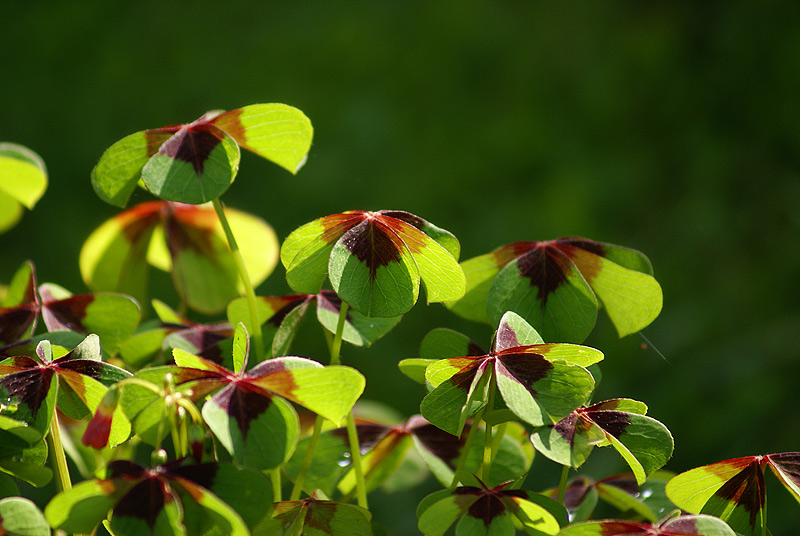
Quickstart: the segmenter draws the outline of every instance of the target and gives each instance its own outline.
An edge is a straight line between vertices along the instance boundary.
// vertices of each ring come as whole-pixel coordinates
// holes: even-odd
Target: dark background
[[[794,404],[798,381],[800,229],[800,4],[790,2],[606,3],[422,2],[180,2],[78,2],[4,2],[0,19],[2,140],[25,144],[42,155],[50,172],[50,188],[33,212],[0,238],[2,282],[27,258],[35,260],[40,278],[83,292],[77,262],[80,245],[94,228],[117,211],[94,196],[88,174],[104,149],[122,136],[147,128],[191,121],[209,109],[230,109],[257,102],[282,102],[302,108],[315,125],[315,138],[307,164],[296,177],[250,154],[244,154],[239,176],[222,200],[268,219],[282,238],[308,220],[349,209],[404,209],[451,231],[461,240],[463,260],[510,242],[577,235],[640,249],[650,257],[665,294],[663,313],[645,332],[667,362],[636,335],[619,340],[603,314],[588,342],[606,353],[599,396],[640,398],[674,434],[677,449],[667,468],[677,471],[738,456],[800,450],[800,417]],[[416,412],[423,391],[397,371],[396,361],[416,355],[419,339],[430,328],[444,326],[462,330],[486,346],[491,335],[487,327],[456,319],[440,306],[419,304],[391,334],[367,351],[345,348],[344,360],[368,374],[367,398],[385,400],[405,414]],[[417,498],[376,495],[373,502],[383,523],[409,529]],[[769,513],[774,534],[798,524],[798,506],[785,491],[771,485]],[[294,351],[323,360],[319,334],[308,324]],[[539,458],[528,482],[534,490],[557,485],[557,475]],[[625,469],[613,453],[598,453],[598,476]],[[280,267],[258,291],[260,295],[288,292]]]

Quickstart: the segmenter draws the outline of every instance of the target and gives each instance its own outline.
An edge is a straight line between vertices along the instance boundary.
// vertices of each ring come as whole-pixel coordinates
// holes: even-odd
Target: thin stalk
[[[50,426],[50,433],[48,437],[49,446],[52,457],[53,468],[57,476],[56,481],[59,491],[69,491],[72,487],[67,462],[60,434],[59,422],[58,421],[57,410],[54,410]]]
[[[564,503],[565,492],[567,484],[570,467],[567,465],[563,465],[558,491],[557,501],[562,504]]]
[[[280,467],[270,471],[270,479],[272,484],[273,490],[273,502],[282,502],[282,484],[281,482]]]
[[[293,501],[299,499],[301,494],[304,481],[311,464],[313,457],[320,435],[324,419],[318,415],[316,416],[313,432],[303,459],[289,499]]]
[[[222,204],[217,197],[211,202],[226,236],[227,241],[235,262],[240,279],[245,289],[245,295],[247,300],[251,326],[253,332],[249,334],[253,344],[256,361],[261,361],[265,355],[264,345],[259,321],[257,313],[256,295],[246,268],[245,262],[234,236],[224,211]]]
[[[481,468],[481,478],[484,482],[488,480],[489,472],[493,458],[492,445],[492,427],[489,423],[484,421],[485,430],[483,456]],[[489,381],[489,393],[487,403],[485,407],[485,411],[490,413],[493,409],[496,386],[494,375],[493,374]]]
[[[335,336],[330,348],[330,365],[340,365],[340,354],[343,334],[347,313],[349,308],[348,304],[342,301],[339,314]]]
[[[483,417],[486,408],[485,406],[480,409],[474,418],[464,443],[461,454],[459,457],[457,465],[454,471],[453,479],[449,487],[455,487],[459,481],[457,474],[463,470],[472,444],[478,428],[478,424]]]
[[[356,484],[358,501],[358,505],[365,509],[368,509],[365,481],[361,459],[360,447],[359,443],[353,414],[350,412],[347,418],[347,429],[351,452],[351,457],[355,471],[356,477]]]

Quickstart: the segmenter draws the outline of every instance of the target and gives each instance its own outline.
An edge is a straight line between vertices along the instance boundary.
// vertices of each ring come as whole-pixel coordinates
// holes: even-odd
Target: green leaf
[[[425,335],[421,343],[420,350],[420,357],[429,360],[438,360],[457,357],[483,355],[485,352],[480,346],[465,335],[449,329],[443,328],[436,328]]]
[[[296,413],[290,404],[279,397],[266,397],[237,390],[234,386],[228,386],[203,405],[202,412],[204,420],[219,441],[231,454],[237,462],[244,465],[261,469],[271,469],[279,466],[290,458],[297,442],[299,431],[299,421]]]
[[[247,331],[244,324],[240,323],[236,325],[233,342],[233,370],[237,373],[242,372],[244,366],[246,362],[249,351],[249,340],[247,335]]]
[[[648,273],[644,273],[623,267],[610,260],[576,247],[572,260],[589,283],[592,289],[603,304],[620,337],[639,331],[651,323],[661,311],[663,298],[660,284]]]
[[[120,207],[125,206],[141,175],[142,169],[149,159],[172,134],[168,131],[158,130],[146,130],[129,135],[115,143],[104,152],[99,161],[91,173],[92,186],[99,197],[108,203]]]
[[[309,294],[316,294],[320,292],[323,283],[327,275],[330,255],[335,243],[352,225],[353,215],[345,213],[320,218],[304,225],[292,232],[286,239],[281,247],[280,258],[282,263],[286,269],[286,278],[289,285],[294,291]]]
[[[295,174],[304,164],[312,141],[313,131],[310,121],[300,110],[283,104],[269,103],[271,104],[256,104],[223,113],[211,119],[210,123],[218,127],[234,138],[241,147],[247,149]]]
[[[370,223],[366,221],[347,232],[334,246],[331,252],[328,271],[332,286],[341,299],[366,316],[391,317],[403,314],[410,310],[417,301],[420,281],[420,275],[411,253],[405,245],[397,239],[392,243],[392,236],[381,230],[372,230]],[[379,246],[373,237],[373,233],[383,242],[391,242],[391,244]],[[354,248],[357,254],[352,253],[349,248]]]
[[[362,393],[365,386],[365,380],[362,374],[352,368],[343,366],[331,366],[323,367],[314,361],[290,356],[275,358],[254,367],[248,374],[254,378],[251,383],[261,388],[284,397],[322,416],[340,426]],[[281,366],[287,369],[259,376],[260,371],[268,368]]]
[[[507,311],[501,318],[495,336],[494,348],[498,351],[513,347],[544,344],[544,341],[536,330],[521,317],[512,311]]]
[[[0,143],[0,208],[2,212],[0,219],[0,232],[4,231],[16,224],[22,214],[22,205],[31,210],[45,192],[48,181],[47,172],[43,161],[36,153],[23,146],[10,143]]]
[[[142,169],[142,180],[150,192],[164,200],[192,204],[202,204],[217,198],[227,190],[237,174],[240,157],[239,147],[234,139],[217,127],[201,123],[181,126],[170,138],[169,138],[147,162]]]
[[[51,533],[47,521],[42,513],[33,502],[28,499],[20,497],[9,497],[0,500],[0,530],[4,534],[11,536],[49,536]]]
[[[109,511],[127,489],[118,489],[110,481],[102,480],[87,480],[74,485],[71,490],[59,493],[50,501],[44,511],[46,519],[53,528],[63,530],[69,533],[91,533],[100,522],[107,517]]]
[[[253,536],[288,536],[298,534],[306,536],[371,536],[371,515],[368,510],[354,505],[338,502],[317,499],[312,497],[297,501],[284,501],[276,504],[271,518],[266,519],[253,529]]]
[[[401,372],[414,381],[421,384],[425,384],[425,378],[426,368],[436,360],[432,359],[412,358],[402,360],[397,364]]]
[[[346,341],[358,346],[368,346],[387,333],[401,321],[401,316],[387,318],[371,317],[366,317],[354,309],[350,309],[346,316],[342,338]],[[341,301],[337,295],[330,291],[323,290],[316,298],[317,304],[317,319],[329,333],[335,334],[341,307]]]
[[[53,474],[50,469],[39,464],[27,463],[23,461],[17,461],[10,459],[0,459],[0,471],[4,472],[28,483],[36,487],[42,487],[48,484],[52,479]]]

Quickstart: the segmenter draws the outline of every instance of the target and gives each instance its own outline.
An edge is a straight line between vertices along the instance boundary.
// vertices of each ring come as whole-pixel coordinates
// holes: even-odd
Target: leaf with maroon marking
[[[140,300],[147,300],[148,264],[171,273],[176,290],[191,306],[203,312],[217,313],[243,291],[223,230],[212,207],[154,201],[140,204],[109,219],[93,232],[83,245],[80,256],[80,266],[83,279],[92,290],[124,292]],[[276,266],[278,257],[278,242],[273,229],[260,218],[226,207],[225,212],[238,243],[252,281],[256,285],[263,281]]]
[[[550,356],[545,352],[538,352],[536,345],[526,347],[510,348],[497,353],[495,368],[497,387],[509,409],[518,417],[532,425],[539,426],[557,421],[587,401],[594,388],[594,380],[590,373],[581,366],[565,363],[560,360],[553,362],[547,360]]]
[[[420,282],[420,274],[409,249],[395,232],[378,219],[366,217],[363,221],[346,232],[336,243],[331,251],[328,273],[333,288],[344,301],[367,316],[391,317],[406,313],[417,301]]]
[[[420,416],[414,416],[409,421],[409,427],[413,434],[415,446],[430,470],[443,486],[449,486],[453,480],[454,472],[460,456],[465,455],[463,448],[465,435],[473,424],[467,423],[461,439],[434,426]],[[487,484],[492,485],[519,478],[530,468],[534,456],[534,452],[524,428],[519,423],[508,423],[487,477]],[[463,470],[467,472],[477,472],[483,460],[483,446],[476,441],[467,452]],[[480,423],[477,434],[483,433],[484,427]]]
[[[367,510],[358,506],[340,502],[321,500],[313,497],[300,500],[275,503],[271,516],[257,525],[254,530],[254,534],[265,534],[277,536],[288,536],[296,534],[302,534],[306,536],[372,536],[371,513]]]
[[[516,242],[500,248],[488,254],[464,261],[462,266],[467,274],[467,293],[463,299],[449,305],[454,312],[471,320],[496,322],[508,310],[518,313],[536,328],[547,341],[582,342],[594,326],[599,302],[603,305],[621,336],[641,330],[657,316],[661,308],[661,289],[653,277],[649,261],[638,251],[579,238],[570,237],[544,242]]]
[[[202,204],[215,199],[225,192],[233,181],[238,171],[240,156],[239,146],[234,139],[217,127],[203,122],[198,122],[179,127],[170,138],[161,145],[156,153],[150,157],[141,170],[143,182],[149,191],[162,200],[193,204]]]
[[[600,244],[579,239],[563,239],[559,241],[559,248],[566,253],[587,281],[607,312],[620,337],[639,331],[651,323],[661,311],[663,298],[661,287],[651,275],[652,269],[644,256],[637,252],[614,246]],[[635,266],[630,268],[613,261],[614,260]]]
[[[150,158],[173,134],[175,130],[163,129],[136,132],[116,142],[105,151],[91,173],[92,186],[99,197],[106,202],[119,207],[124,207],[138,182],[143,168]]]
[[[370,318],[363,315],[356,310],[352,309],[347,312],[342,339],[357,346],[369,346],[378,339],[382,337],[401,321],[402,316],[398,316],[386,318],[374,317]],[[317,308],[317,319],[332,335],[336,332],[341,306],[341,299],[332,291],[324,290],[316,296]]]
[[[458,253],[451,235],[410,214],[397,211],[366,212],[362,211],[350,211],[316,220],[297,229],[285,241],[281,251],[281,259],[287,270],[287,281],[296,292],[318,293],[327,274],[336,293],[351,306],[367,316],[391,317],[403,314],[412,307],[418,297],[420,281],[424,282],[429,302],[452,300],[462,295],[465,283],[463,273],[452,253]],[[421,229],[430,230],[435,236],[426,235]]]
[[[667,428],[659,422],[645,415],[646,407],[643,403],[628,399],[613,399],[585,408],[577,409],[556,424],[537,428],[531,436],[535,448],[554,461],[575,468],[580,467],[587,459],[595,446],[613,446],[631,468],[638,483],[643,484],[647,476],[662,467],[671,456],[673,448],[673,439]]]
[[[640,486],[631,472],[605,478],[596,482],[587,476],[579,476],[570,480],[565,491],[563,504],[567,508],[571,521],[577,522],[589,519],[600,498],[618,510],[624,517],[654,522],[673,509],[674,505],[667,499],[664,490],[666,483],[674,474],[663,471],[658,471],[649,476],[647,482]],[[559,491],[556,487],[542,492],[549,497],[556,500]]]
[[[686,471],[673,478],[667,485],[666,491],[669,498],[679,507],[691,513],[702,513],[717,516],[724,520],[738,533],[755,536],[761,534],[766,524],[766,494],[764,478],[764,467],[769,466],[796,499],[800,501],[797,491],[799,452],[784,453],[737,458],[723,461]]]
[[[598,307],[596,298],[580,273],[567,256],[555,247],[545,245],[535,248],[511,261],[497,275],[489,292],[487,309],[490,319],[496,323],[507,310],[514,311],[536,328],[545,340],[560,342],[582,342],[594,326]]]
[[[559,531],[559,524],[555,517],[546,509],[528,498],[528,493],[523,490],[509,488],[509,482],[490,488],[480,482],[480,486],[463,486],[434,493],[423,499],[417,510],[418,530],[430,536],[442,536],[457,519],[461,518],[456,529],[456,534],[468,536],[514,534],[514,518],[521,523],[527,533],[534,535],[556,535]]]
[[[256,297],[256,304],[257,316],[266,350],[265,358],[287,354],[299,326],[311,302],[316,297],[306,294],[295,294],[283,296]],[[246,298],[239,298],[229,303],[227,310],[228,321],[233,325],[240,323],[244,324],[249,333],[253,332],[249,306]]]
[[[0,416],[14,421],[4,424],[0,427],[7,429],[14,435],[23,439],[31,445],[45,436],[49,428],[55,408],[58,389],[58,379],[56,373],[50,368],[38,369],[39,364],[32,359],[23,363],[18,359],[17,364],[18,370],[9,373],[4,371],[0,373],[4,374],[0,379],[0,399],[4,401],[0,409]],[[19,421],[26,423],[25,430],[16,430],[17,426],[10,426]],[[10,370],[4,366],[6,371]]]
[[[74,331],[84,334],[94,333],[98,335],[106,352],[112,355],[117,351],[121,343],[134,333],[140,318],[139,305],[128,296],[112,293],[101,293],[78,295],[74,296],[64,289],[53,284],[47,283],[40,286],[39,291],[42,297],[42,317],[49,331]]]
[[[38,312],[40,307],[38,294],[36,288],[35,270],[32,261],[25,261],[15,273],[9,285],[7,293],[3,302],[3,307],[0,311],[0,343],[9,344],[20,340],[29,337],[35,329]]]
[[[690,515],[686,516],[672,517],[662,522],[653,524],[622,520],[612,520],[590,521],[573,524],[563,529],[559,534],[565,536],[704,536],[735,536],[734,532],[723,520],[707,515]]]
[[[304,164],[311,144],[313,129],[309,119],[298,109],[282,104],[271,103],[252,105],[222,113],[208,121],[226,132],[243,148],[249,150],[295,174]]]
[[[421,414],[430,422],[441,429],[456,436],[460,436],[467,419],[473,415],[486,403],[488,395],[488,380],[491,374],[491,364],[486,355],[472,358],[462,357],[437,361],[428,366],[425,379],[434,387],[422,401],[420,407]],[[490,372],[485,372],[488,367]]]
[[[52,526],[71,532],[93,532],[95,526],[111,512],[110,528],[119,536],[144,534],[171,535],[193,534],[212,529],[227,534],[244,536],[255,523],[254,503],[258,493],[262,499],[271,495],[268,480],[256,471],[235,468],[227,464],[207,464],[180,466],[175,462],[150,469],[122,460],[112,462],[107,469],[108,478],[81,482],[70,490],[59,494],[52,499],[44,513]],[[236,512],[237,507],[242,509],[242,515]]]
[[[292,232],[281,245],[280,258],[282,263],[286,269],[286,278],[289,285],[294,291],[309,294],[318,294],[328,273],[328,266],[331,250],[344,233],[356,225],[363,219],[361,213],[356,211],[349,211],[344,213],[323,217],[303,225]]]
[[[80,269],[83,280],[93,291],[111,291],[124,293],[140,300],[146,300],[148,279],[147,260],[147,252],[154,231],[160,223],[165,203],[156,201],[137,205],[110,218],[93,231],[82,247],[80,254]]]
[[[508,311],[501,318],[493,340],[493,346],[496,351],[500,351],[509,348],[522,346],[544,344],[544,341],[535,329],[521,317],[512,311]]]
[[[365,385],[365,378],[357,370],[343,366],[323,366],[315,361],[299,357],[288,356],[276,358],[260,363],[245,374],[253,385],[288,399],[330,420],[335,424],[340,425],[362,393]]]

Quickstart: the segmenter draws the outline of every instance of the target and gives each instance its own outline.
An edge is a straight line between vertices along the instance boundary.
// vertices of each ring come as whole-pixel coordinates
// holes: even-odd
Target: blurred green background
[[[478,255],[515,240],[543,240],[572,234],[636,248],[649,255],[665,294],[664,312],[645,332],[666,361],[637,335],[618,340],[604,315],[587,343],[607,353],[599,397],[637,397],[675,434],[676,451],[667,468],[678,471],[732,457],[800,449],[800,420],[796,406],[800,327],[800,6],[795,2],[548,3],[498,2],[171,2],[50,1],[3,3],[0,41],[2,64],[0,139],[24,144],[43,155],[52,183],[37,208],[0,239],[2,282],[27,258],[35,260],[40,278],[82,292],[77,259],[82,240],[116,210],[94,196],[88,174],[104,149],[123,136],[142,129],[191,121],[209,109],[230,109],[257,102],[283,102],[301,108],[315,124],[315,138],[307,164],[296,177],[245,153],[239,176],[222,200],[266,218],[282,238],[308,220],[349,209],[404,209],[452,231],[462,242],[462,259]],[[414,355],[426,330],[443,325],[464,331],[485,346],[492,335],[486,327],[459,320],[440,307],[419,304],[388,337],[366,351],[346,348],[344,362],[359,366],[368,376],[366,397],[386,401],[405,414],[416,413],[423,390],[398,373],[395,362]],[[797,503],[773,485],[769,511],[773,533],[798,524]],[[390,516],[402,507],[410,514],[418,500],[379,495],[373,501],[386,524],[413,531],[413,520]],[[322,359],[319,333],[309,324],[295,352]],[[530,482],[535,490],[558,484],[546,462],[537,459]],[[288,292],[280,267],[258,291],[268,294]],[[597,453],[599,477],[624,467],[614,455]]]

